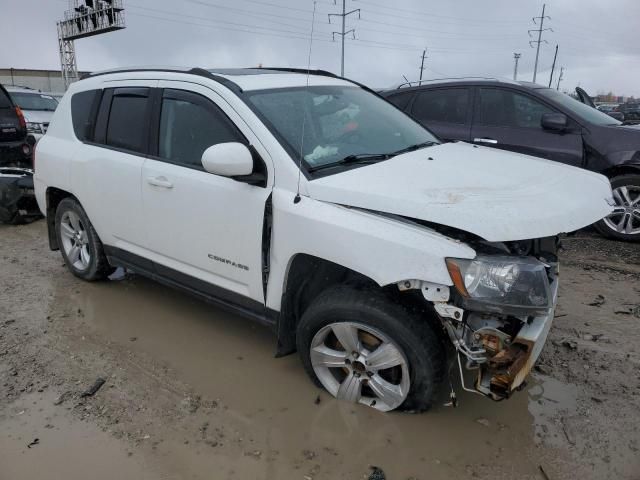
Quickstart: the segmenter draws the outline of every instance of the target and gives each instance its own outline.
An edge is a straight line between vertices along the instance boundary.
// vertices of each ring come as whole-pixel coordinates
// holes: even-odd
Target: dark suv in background
[[[409,86],[381,92],[385,97],[443,139],[450,141],[464,141],[540,157],[599,172],[610,178],[616,204],[614,212],[596,224],[598,230],[609,237],[632,241],[640,241],[640,125],[624,125],[613,118],[558,91],[528,82],[514,82],[495,79],[450,79],[424,82],[418,86]]]
[[[36,203],[33,188],[33,141],[29,141],[27,135],[27,125],[22,111],[14,103],[4,87],[0,84],[0,222],[11,223],[19,223],[26,220],[39,217],[40,213]]]

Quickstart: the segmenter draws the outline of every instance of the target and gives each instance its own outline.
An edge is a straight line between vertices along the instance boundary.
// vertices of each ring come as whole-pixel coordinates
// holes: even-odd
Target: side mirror
[[[205,171],[216,175],[228,177],[235,177],[246,176],[252,174],[254,165],[253,158],[249,148],[242,144],[237,142],[215,144],[204,151],[201,161]]]
[[[568,120],[567,116],[561,113],[546,113],[542,115],[541,121],[541,125],[543,129],[559,132],[565,131],[568,127]]]

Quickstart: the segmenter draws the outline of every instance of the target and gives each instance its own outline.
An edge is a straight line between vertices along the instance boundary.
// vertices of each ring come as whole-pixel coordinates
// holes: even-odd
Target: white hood
[[[388,160],[308,182],[309,196],[318,200],[409,217],[452,227],[475,234],[489,241],[508,241],[546,237],[576,230],[596,222],[611,212],[612,195],[609,181],[605,176],[554,162],[519,154],[461,143],[448,143],[397,156]]]

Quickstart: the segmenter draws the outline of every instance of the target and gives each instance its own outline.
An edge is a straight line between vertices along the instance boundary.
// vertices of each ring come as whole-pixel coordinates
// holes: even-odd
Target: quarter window
[[[450,89],[438,89],[422,91],[417,95],[412,107],[412,113],[414,117],[423,122],[439,122],[461,124],[466,123],[469,103],[469,90],[466,88],[454,88]]]
[[[527,95],[520,94],[510,90],[481,88],[480,90],[479,109],[479,123],[486,125],[528,128],[540,128],[542,115],[546,113],[553,113],[555,111]]]
[[[110,111],[106,134],[106,144],[113,147],[129,150],[134,152],[145,153],[146,149],[148,122],[147,124],[149,102],[148,89],[144,88],[133,88],[129,89],[116,89],[112,98]]]
[[[167,89],[163,95],[161,112],[158,151],[159,157],[184,165],[201,168],[201,157],[206,149],[217,144],[231,142],[247,143],[237,129],[223,112],[209,100],[200,95],[184,91]]]
[[[74,94],[71,99],[71,109],[73,126],[76,137],[81,141],[92,140],[93,128],[93,119],[91,114],[96,95],[100,91],[96,90],[90,90]]]

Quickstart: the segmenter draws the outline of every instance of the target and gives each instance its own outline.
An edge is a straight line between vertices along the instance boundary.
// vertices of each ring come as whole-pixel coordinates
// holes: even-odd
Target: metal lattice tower
[[[123,0],[69,0],[69,7],[64,15],[64,19],[57,23],[62,77],[67,88],[70,84],[78,79],[78,74],[74,40],[125,28],[124,9]]]

